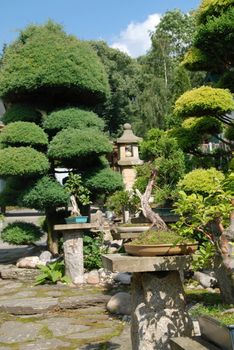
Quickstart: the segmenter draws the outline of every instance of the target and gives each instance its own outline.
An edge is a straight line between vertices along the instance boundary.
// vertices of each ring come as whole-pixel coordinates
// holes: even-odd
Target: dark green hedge
[[[0,150],[0,177],[15,176],[38,176],[46,173],[49,169],[49,163],[45,155],[29,147],[11,147]]]
[[[83,129],[89,127],[94,127],[100,130],[104,130],[104,121],[100,118],[93,112],[81,109],[75,108],[68,108],[52,112],[45,120],[43,124],[44,129],[53,134],[57,132],[70,127],[77,129]]]
[[[94,157],[111,152],[112,150],[112,146],[107,137],[103,134],[94,129],[87,129],[81,130],[68,128],[61,131],[54,137],[49,146],[48,152],[48,156],[53,159],[58,160],[62,160],[76,159],[88,157]]]
[[[1,237],[4,242],[8,242],[9,244],[22,245],[29,244],[35,242],[40,239],[43,234],[39,227],[31,223],[16,221],[12,223],[10,223],[2,230]]]
[[[69,197],[68,193],[59,182],[52,178],[48,176],[44,176],[44,177],[40,179],[33,185],[23,194],[21,199],[22,205],[27,207],[32,208],[39,210],[49,210],[54,209],[58,207],[66,206],[68,202]]]
[[[56,94],[65,98],[67,93],[72,94],[81,100],[85,100],[88,104],[94,104],[105,99],[109,91],[108,80],[103,66],[95,52],[88,43],[79,40],[73,36],[67,34],[63,31],[61,26],[50,21],[41,26],[30,25],[20,33],[19,38],[5,50],[0,71],[0,96],[7,101],[22,100],[33,93],[33,97],[41,99],[41,95],[48,99],[49,93],[51,100]]]
[[[46,146],[48,143],[48,138],[44,131],[38,126],[34,123],[28,122],[21,122],[17,122],[11,123],[4,127],[0,135],[0,142],[7,146],[29,146],[37,148],[37,147]]]
[[[12,122],[21,121],[35,122],[36,124],[40,124],[41,120],[41,114],[37,111],[36,111],[34,107],[28,105],[22,104],[15,104],[8,108],[4,114],[2,118],[2,120],[4,124],[8,124]]]

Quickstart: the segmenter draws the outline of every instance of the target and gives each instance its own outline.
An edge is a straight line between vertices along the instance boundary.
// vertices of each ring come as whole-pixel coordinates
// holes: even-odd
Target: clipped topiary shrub
[[[122,176],[118,173],[109,168],[105,168],[103,169],[98,170],[88,173],[86,177],[85,175],[84,182],[86,187],[87,186],[89,190],[93,193],[94,196],[98,194],[107,194],[112,193],[118,190],[123,189],[123,183]]]
[[[44,131],[40,127],[34,123],[30,122],[24,122],[20,121],[11,123],[4,127],[0,135],[0,142],[5,146],[10,146],[14,147],[21,146],[30,146],[36,148],[42,148],[48,144],[48,138]]]
[[[4,124],[8,124],[12,122],[21,121],[35,122],[36,124],[40,124],[41,119],[41,115],[37,110],[36,112],[35,108],[29,105],[21,104],[15,104],[13,105],[7,109],[2,118],[2,120]]]
[[[188,193],[196,192],[204,194],[208,194],[212,192],[213,191],[217,191],[217,188],[225,178],[224,174],[220,171],[219,171],[214,168],[209,168],[211,169],[196,169],[192,171],[185,175],[185,177],[181,180],[180,180],[178,184],[178,188],[183,190]]]
[[[69,198],[69,194],[60,183],[56,180],[48,176],[44,176],[44,177],[40,179],[27,190],[23,194],[21,198],[22,205],[28,207],[33,208],[39,210],[43,210],[54,209],[58,207],[66,206],[68,202]]]
[[[112,146],[107,137],[101,133],[94,129],[87,129],[81,130],[69,128],[61,131],[54,137],[49,146],[48,152],[48,156],[53,159],[60,160],[65,160],[81,158],[90,157],[99,155],[106,154],[112,151]]]
[[[234,124],[233,122],[230,126],[229,125],[225,131],[225,138],[229,140],[234,141]]]
[[[104,128],[104,121],[100,118],[93,112],[81,109],[75,108],[68,108],[52,112],[45,120],[43,124],[44,129],[50,133],[55,134],[63,129],[66,129],[70,127],[77,129],[82,129],[90,127],[98,129],[102,131]]]
[[[48,160],[44,154],[33,149],[29,147],[8,147],[10,148],[0,149],[0,177],[13,176],[24,176],[28,177],[35,176],[39,176],[45,174],[49,169],[49,164]]]
[[[221,14],[230,7],[234,5],[234,0],[202,0],[202,1],[197,12],[197,18],[199,23],[205,23],[209,17],[210,16],[218,16]]]
[[[71,103],[71,99],[77,101],[81,104],[94,105],[98,102],[105,100],[109,92],[109,88],[107,76],[104,68],[96,53],[87,42],[81,41],[74,37],[65,33],[60,25],[54,23],[50,21],[45,24],[40,26],[31,25],[21,31],[18,39],[5,50],[1,64],[0,75],[0,95],[6,101],[13,101],[34,100],[41,103],[43,98],[48,101],[48,95],[50,95],[50,101],[61,99]]]
[[[181,96],[177,100],[175,104],[174,113],[180,117],[199,116],[204,116],[208,115],[213,116],[221,116],[232,111],[234,108],[234,103],[232,95],[229,90],[225,89],[213,88],[209,86],[203,86],[186,92]]]
[[[16,222],[10,223],[2,230],[1,235],[2,240],[10,244],[21,245],[30,244],[37,241],[38,240],[42,237],[43,233],[40,229],[40,228],[35,225],[31,223],[22,222],[18,221],[14,221]]]

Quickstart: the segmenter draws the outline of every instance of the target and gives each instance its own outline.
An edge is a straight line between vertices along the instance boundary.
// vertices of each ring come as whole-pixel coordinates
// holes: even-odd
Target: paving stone
[[[66,336],[70,334],[77,333],[89,330],[91,328],[88,326],[77,324],[73,324],[78,321],[71,318],[59,317],[55,317],[47,320],[44,320],[39,323],[44,324],[46,324],[48,328],[53,334],[55,337],[60,336]]]
[[[75,339],[79,340],[84,339],[88,339],[91,341],[105,336],[105,338],[108,334],[112,333],[113,329],[107,328],[102,328],[98,329],[98,328],[93,329],[93,328],[88,331],[83,332],[78,334],[75,334],[67,335],[67,338],[71,339]]]
[[[33,340],[38,336],[41,329],[42,329],[42,325],[33,323],[24,323],[12,321],[8,321],[4,323],[3,323],[0,328],[0,342],[5,343],[9,343],[11,344],[19,342],[24,342],[28,341]]]
[[[14,299],[10,299],[0,300],[0,311],[11,313],[17,315],[27,315],[41,313],[48,311],[54,308],[58,305],[58,300],[54,298],[49,297],[47,298],[40,298]]]
[[[38,340],[38,341],[27,344],[25,344],[19,347],[19,350],[28,350],[32,349],[33,350],[44,350],[66,348],[70,349],[71,348],[71,344],[58,339],[51,339],[47,340]],[[0,349],[1,350],[1,347]]]

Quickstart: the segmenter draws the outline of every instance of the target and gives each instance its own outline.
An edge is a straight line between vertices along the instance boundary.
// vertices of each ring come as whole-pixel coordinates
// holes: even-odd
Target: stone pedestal
[[[183,288],[179,271],[189,267],[191,262],[191,256],[146,257],[137,257],[121,254],[103,255],[103,262],[105,267],[113,271],[126,272],[133,272],[132,283],[132,319],[131,328],[132,350],[171,350],[169,342],[171,337],[186,336],[191,336],[193,327],[192,323],[186,310]]]
[[[66,225],[55,225],[54,230],[63,232],[63,241],[64,255],[65,267],[66,275],[69,276],[74,284],[80,284],[84,283],[84,274],[83,251],[83,234],[86,229],[96,228],[96,225],[90,224],[68,224]]]

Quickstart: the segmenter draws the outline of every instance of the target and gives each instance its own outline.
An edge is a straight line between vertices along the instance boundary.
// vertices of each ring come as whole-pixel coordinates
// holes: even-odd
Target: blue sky
[[[118,48],[128,53],[134,57],[144,53],[149,47],[150,42],[148,36],[149,30],[153,29],[160,19],[160,16],[168,10],[178,8],[185,12],[198,7],[200,0],[114,0],[1,0],[0,28],[0,49],[4,43],[8,43],[14,40],[17,36],[17,31],[32,23],[40,24],[51,19],[63,25],[67,33],[73,34],[81,39],[88,40],[90,39],[97,40],[101,39],[106,41],[110,46]]]

